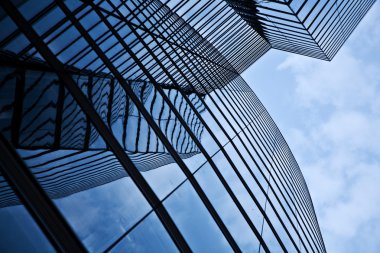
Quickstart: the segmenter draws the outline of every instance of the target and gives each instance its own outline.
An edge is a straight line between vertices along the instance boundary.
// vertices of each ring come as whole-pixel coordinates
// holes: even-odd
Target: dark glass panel
[[[55,252],[55,250],[24,206],[24,205],[19,202],[13,191],[0,173],[0,248],[0,252],[7,253],[19,253],[17,252],[34,253],[40,252],[42,253]],[[17,203],[17,205],[13,204]]]

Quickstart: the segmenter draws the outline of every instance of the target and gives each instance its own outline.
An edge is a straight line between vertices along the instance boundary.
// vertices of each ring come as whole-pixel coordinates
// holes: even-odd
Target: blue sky
[[[378,252],[380,248],[380,97],[380,6],[378,1],[366,16],[334,59],[330,62],[326,62],[275,50],[269,52],[244,73],[243,77],[251,86],[271,114],[290,146],[302,170],[311,193],[319,222],[328,252]]]

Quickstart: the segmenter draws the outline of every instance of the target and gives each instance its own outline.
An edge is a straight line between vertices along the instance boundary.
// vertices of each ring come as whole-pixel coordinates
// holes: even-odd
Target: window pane
[[[168,210],[173,219],[194,252],[231,252],[232,250],[224,236],[221,232],[210,214],[197,195],[195,191],[187,181],[182,186],[175,191],[169,198],[164,201],[164,205]]]
[[[53,247],[23,205],[19,201],[13,191],[0,173],[0,248],[0,252],[23,252],[27,253],[38,252],[55,252]],[[8,205],[16,202],[19,204],[10,206]]]
[[[167,232],[162,225],[155,213],[152,213],[147,217],[135,228],[120,242],[110,251],[114,253],[119,252],[137,252],[135,253],[150,252],[163,253],[178,252],[177,248],[170,237]]]

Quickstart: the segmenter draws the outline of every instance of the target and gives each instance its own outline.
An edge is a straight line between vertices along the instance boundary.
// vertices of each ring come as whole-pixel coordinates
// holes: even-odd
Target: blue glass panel
[[[0,252],[5,253],[16,253],[20,252],[27,253],[35,253],[39,252],[43,253],[48,252],[56,252],[52,246],[39,227],[22,204],[11,206],[4,206],[12,200],[8,199],[0,198]],[[2,176],[0,174],[0,188],[1,192],[8,192],[14,194],[12,190]]]
[[[224,236],[221,232],[210,214],[199,198],[189,182],[185,182],[182,186],[175,191],[169,198],[164,201],[164,205],[168,210],[169,213],[187,241],[189,245],[194,252],[231,252],[232,250]]]
[[[147,253],[151,252],[162,253],[178,252],[177,248],[161,223],[155,213],[152,213],[147,217],[122,240],[110,251],[114,253],[119,252],[126,252]]]

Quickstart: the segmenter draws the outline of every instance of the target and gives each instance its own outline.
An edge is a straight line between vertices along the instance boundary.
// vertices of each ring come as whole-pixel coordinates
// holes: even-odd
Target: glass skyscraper
[[[317,1],[301,0],[253,1],[191,0],[0,0],[0,252],[269,252],[326,252],[311,198],[300,169],[286,142],[267,111],[240,74],[273,47],[278,49],[330,61],[376,0]]]

